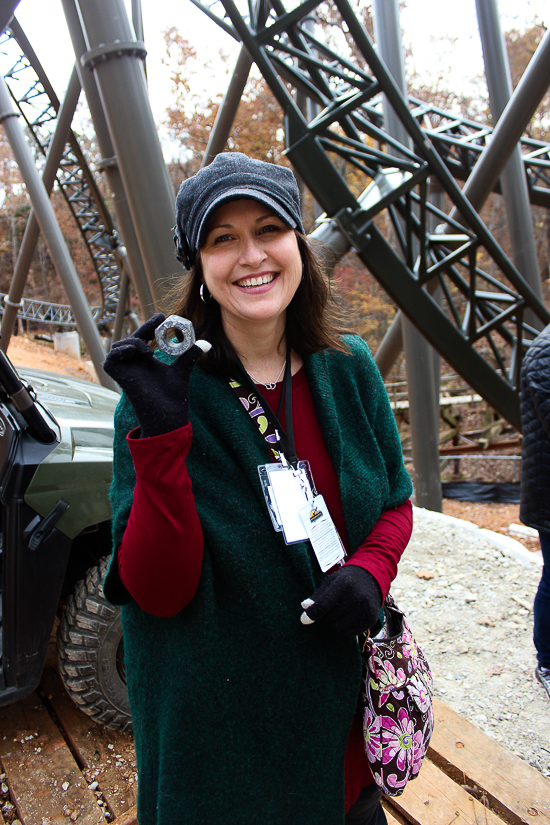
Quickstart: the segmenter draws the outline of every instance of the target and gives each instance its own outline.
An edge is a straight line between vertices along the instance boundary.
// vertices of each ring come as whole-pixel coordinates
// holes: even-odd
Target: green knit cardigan
[[[196,367],[190,382],[190,410],[193,438],[187,464],[204,536],[204,558],[198,591],[190,604],[171,619],[146,614],[125,591],[113,562],[105,580],[105,595],[115,604],[121,604],[127,679],[134,726],[139,774],[138,818],[141,825],[339,825],[344,824],[344,755],[360,689],[361,659],[357,643],[320,624],[305,626],[300,623],[301,603],[323,579],[308,542],[286,546],[281,534],[273,530],[259,484],[257,466],[272,460],[268,447],[227,382]],[[351,553],[361,544],[382,512],[406,502],[413,489],[403,463],[399,439],[384,385],[366,344],[354,335],[345,338],[350,354],[326,350],[306,359],[305,365],[316,411],[339,482]],[[135,475],[125,436],[137,423],[129,402],[123,398],[116,412],[112,498],[114,548],[120,544],[132,503]],[[162,547],[150,547],[151,565],[162,564]]]

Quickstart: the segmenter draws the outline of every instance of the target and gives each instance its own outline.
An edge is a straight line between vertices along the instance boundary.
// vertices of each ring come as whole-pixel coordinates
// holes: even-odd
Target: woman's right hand
[[[157,359],[148,343],[154,336],[156,328],[165,320],[163,314],[157,314],[147,321],[130,337],[114,343],[103,365],[105,370],[119,385],[128,397],[141,426],[141,437],[150,437],[178,429],[188,423],[188,395],[190,374],[200,355],[212,348],[208,342],[200,340],[170,365]]]

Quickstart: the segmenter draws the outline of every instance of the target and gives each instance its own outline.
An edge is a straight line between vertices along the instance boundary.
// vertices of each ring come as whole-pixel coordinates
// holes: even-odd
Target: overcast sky
[[[474,0],[409,0],[401,19],[405,44],[411,47],[415,66],[422,75],[435,77],[441,73],[450,80],[457,92],[470,92],[472,80],[484,72],[477,26]],[[172,100],[168,69],[161,63],[165,53],[163,31],[173,25],[207,57],[212,58],[221,47],[230,55],[236,55],[236,46],[232,38],[222,32],[187,0],[142,0],[145,39],[148,51],[147,68],[152,107],[156,121],[161,126],[165,110]],[[62,99],[74,58],[59,0],[21,0],[16,14],[58,94]],[[538,16],[538,21],[550,26],[550,0],[499,0],[503,28],[523,28]],[[220,90],[224,91],[227,80],[224,71],[220,70]]]

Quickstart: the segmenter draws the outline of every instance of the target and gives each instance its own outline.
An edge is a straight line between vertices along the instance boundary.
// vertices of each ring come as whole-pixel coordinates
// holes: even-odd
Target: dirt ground
[[[53,344],[34,340],[26,336],[19,335],[11,337],[7,354],[12,363],[16,366],[35,368],[66,374],[92,382],[91,377],[84,366],[84,362],[71,357],[65,354],[54,351]]]
[[[540,553],[527,560],[506,555],[490,538],[491,533],[484,534],[457,519],[447,522],[438,514],[416,508],[412,538],[400,562],[397,578],[392,585],[392,593],[409,618],[413,631],[429,662],[432,671],[436,696],[489,736],[529,763],[546,777],[550,777],[550,752],[548,748],[548,732],[550,728],[550,704],[543,688],[534,678],[535,650],[533,643],[533,602],[540,578]]]
[[[518,541],[531,552],[540,552],[539,538],[529,538],[515,534],[508,529],[511,524],[521,524],[519,517],[519,504],[479,503],[450,500],[443,500],[443,512],[448,515],[467,520],[479,526],[511,537]]]

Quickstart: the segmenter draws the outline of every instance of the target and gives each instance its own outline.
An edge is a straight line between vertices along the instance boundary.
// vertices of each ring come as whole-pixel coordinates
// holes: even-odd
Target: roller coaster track
[[[28,322],[50,324],[56,327],[64,327],[70,329],[76,329],[76,323],[71,306],[65,305],[57,304],[37,299],[30,299],[22,298],[21,305],[18,316],[22,318]],[[90,308],[94,320],[98,323],[104,320],[102,307],[97,306]],[[3,301],[7,296],[0,293],[0,301]]]
[[[463,181],[467,180],[479,157],[492,137],[493,129],[488,124],[475,121],[434,106],[410,95],[408,99],[410,112],[422,130],[429,138],[443,161],[456,179]],[[550,208],[550,143],[523,136],[519,143],[529,188],[530,201],[535,206]],[[209,6],[192,0],[195,4],[228,33],[236,39],[240,39],[233,27],[229,26],[223,18],[215,13],[214,9],[222,4],[217,0]],[[362,108],[372,123],[383,131],[383,120],[380,96],[374,96],[372,103],[365,103]],[[494,191],[501,192],[498,181]]]
[[[465,181],[491,137],[493,131],[491,127],[457,116],[411,97],[408,102],[412,114],[428,137],[455,178]],[[523,136],[519,144],[527,178],[530,200],[533,205],[550,208],[550,144]]]
[[[280,0],[271,0],[263,14],[265,25],[241,14],[232,0],[220,0],[209,7],[192,1],[248,49],[285,113],[288,157],[328,216],[336,220],[359,256],[391,297],[449,363],[502,415],[519,427],[517,384],[523,351],[536,332],[523,318],[528,307],[546,324],[550,316],[464,198],[454,179],[465,180],[491,136],[491,129],[415,99],[404,101],[379,59],[347,0],[334,0],[329,4],[334,24],[328,39],[319,26],[313,35],[302,23],[320,4],[319,0],[307,0],[288,13]],[[116,307],[119,277],[115,230],[75,136],[71,135],[57,178],[88,247],[102,288],[103,305],[92,309],[97,322],[112,319]],[[21,29],[15,21],[0,45],[8,86],[42,157],[46,152],[60,104]],[[550,145],[524,137],[521,146],[532,204],[550,207]],[[74,326],[71,307],[26,300],[21,313],[30,320]],[[384,131],[381,101],[385,93],[411,137],[411,147],[399,144]],[[427,200],[427,178],[437,178],[461,217],[453,222]],[[295,103],[296,90],[317,105],[318,115],[308,124]],[[374,222],[384,212],[395,240],[391,244]],[[431,296],[439,285],[444,299],[439,305]],[[442,232],[427,231],[435,217]]]
[[[97,322],[108,322],[114,319],[119,289],[120,267],[116,252],[119,243],[113,223],[75,134],[71,132],[58,169],[56,180],[76,222],[98,278],[102,299],[102,307],[92,307],[92,315]],[[0,57],[3,71],[11,95],[26,124],[35,146],[38,164],[43,163],[55,125],[60,103],[47,77],[20,26],[14,18],[7,32],[0,39]],[[70,327],[76,326],[71,307],[40,301],[24,300],[18,315],[26,320]]]
[[[322,5],[326,17],[328,8],[332,26],[312,32],[302,22],[315,12],[320,0],[307,0],[288,12],[280,0],[271,0],[261,15],[244,17],[232,0],[221,0],[210,7],[193,2],[247,48],[285,114],[287,156],[329,218],[335,219],[366,266],[400,308],[453,368],[506,419],[519,428],[518,379],[522,356],[537,331],[525,322],[524,313],[529,307],[544,324],[550,323],[550,313],[521,277],[459,189],[453,175],[466,176],[490,131],[416,101],[412,112],[383,65],[348,0],[331,0]],[[384,131],[381,115],[381,94],[385,94],[410,136],[410,147],[400,144]],[[460,221],[452,221],[427,200],[427,179],[436,177],[459,214]],[[532,179],[541,190],[548,184],[548,145],[538,143],[531,151]],[[316,105],[317,115],[308,124],[296,102],[296,91]],[[394,244],[379,229],[382,212],[393,228]],[[428,232],[435,217],[441,232]],[[441,286],[441,304],[431,296]],[[441,148],[445,163],[429,137]]]
[[[480,155],[491,139],[493,130],[490,126],[458,116],[410,96],[408,100],[411,113],[424,133],[428,136],[443,161],[456,179],[464,181],[468,178]],[[519,143],[527,180],[530,200],[533,205],[550,209],[550,144],[523,136]],[[384,128],[380,102],[378,105],[364,107],[370,118],[379,128]],[[500,193],[500,186],[497,181],[495,191]]]

